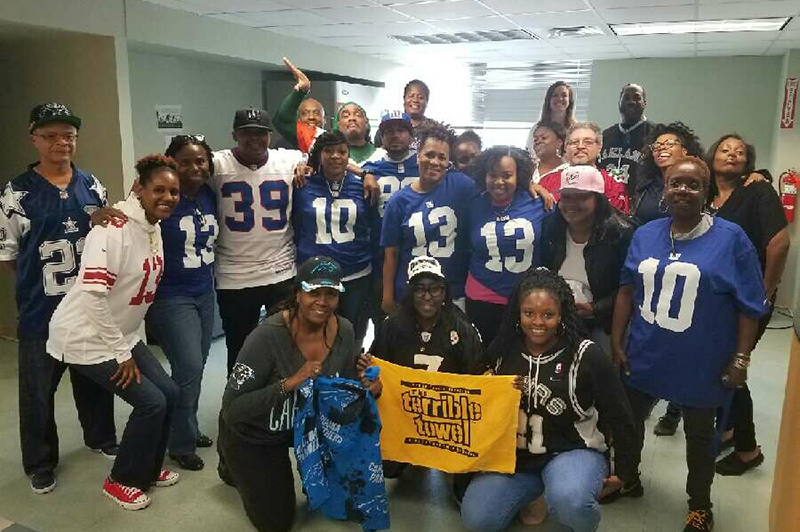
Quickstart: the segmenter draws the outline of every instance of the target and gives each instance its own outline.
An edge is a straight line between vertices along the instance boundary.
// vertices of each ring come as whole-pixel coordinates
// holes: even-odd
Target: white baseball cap
[[[429,274],[444,280],[445,276],[442,271],[441,265],[435,258],[428,256],[418,256],[411,260],[408,266],[408,278],[409,282],[415,277],[422,274]]]
[[[571,166],[564,169],[561,174],[561,183],[560,190],[576,190],[603,194],[605,189],[605,181],[600,171],[593,166],[583,165]]]

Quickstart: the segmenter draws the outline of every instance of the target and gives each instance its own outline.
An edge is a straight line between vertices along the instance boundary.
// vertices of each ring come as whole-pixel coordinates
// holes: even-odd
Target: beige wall
[[[781,66],[781,56],[755,57],[732,57],[616,60],[594,62],[593,67],[589,108],[589,116],[604,128],[619,121],[618,102],[620,88],[626,83],[633,82],[642,84],[646,88],[648,104],[646,115],[649,119],[658,122],[682,121],[694,129],[706,147],[723,134],[733,131],[738,132],[756,146],[759,164],[769,165],[771,160],[772,131]]]
[[[795,124],[793,129],[780,129],[779,122],[784,93],[784,84],[787,77],[791,76],[800,78],[800,50],[792,50],[784,56],[776,90],[777,103],[774,114],[773,143],[773,159],[771,165],[776,177],[789,168],[800,170],[800,111],[796,112]],[[789,231],[792,243],[786,268],[779,291],[778,305],[796,309],[800,300],[800,245],[800,216],[795,208],[795,218],[794,223],[790,225]]]
[[[0,120],[4,124],[0,131],[0,182],[4,182],[23,172],[28,164],[37,159],[27,134],[29,110],[38,103],[55,100],[66,103],[84,122],[80,134],[75,164],[95,174],[106,186],[111,200],[121,198],[123,187],[122,139],[119,110],[120,106],[117,79],[117,45],[114,38],[79,34],[64,34],[54,38],[18,39],[3,41],[0,47],[0,70],[15,83],[6,83],[0,101]],[[13,278],[4,268],[0,276],[0,334],[13,336],[16,325],[16,315],[13,300]]]
[[[262,107],[263,99],[261,70],[257,68],[198,59],[186,56],[172,56],[130,51],[128,55],[130,78],[130,93],[133,119],[134,152],[136,158],[155,152],[163,152],[166,147],[164,137],[157,129],[155,110],[156,104],[173,104],[182,106],[185,133],[205,135],[212,149],[224,149],[233,145],[231,134],[233,117],[235,110],[251,106]]]

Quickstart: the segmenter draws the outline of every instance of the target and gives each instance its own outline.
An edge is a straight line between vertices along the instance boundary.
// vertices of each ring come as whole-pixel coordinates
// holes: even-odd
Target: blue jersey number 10
[[[643,301],[640,309],[642,318],[650,324],[656,324],[665,329],[675,332],[682,332],[691,327],[701,275],[700,271],[695,264],[681,262],[672,262],[664,268],[660,291],[657,297],[654,293],[656,275],[660,261],[653,258],[649,258],[639,263],[638,272],[643,276]],[[670,315],[670,309],[679,276],[684,278],[682,295],[679,302],[676,318]],[[655,313],[652,309],[654,298],[657,299]]]

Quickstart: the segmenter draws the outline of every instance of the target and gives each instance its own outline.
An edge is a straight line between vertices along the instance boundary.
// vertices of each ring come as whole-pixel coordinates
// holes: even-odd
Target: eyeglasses
[[[205,136],[198,134],[192,134],[188,135],[183,134],[177,135],[173,137],[173,141],[183,142],[185,141],[201,143],[205,142]]]
[[[55,143],[62,139],[67,143],[72,144],[76,142],[78,135],[70,133],[63,134],[55,133],[50,133],[46,134],[34,134],[34,136],[37,136],[50,143]]]
[[[655,142],[651,144],[651,151],[656,152],[665,149],[671,150],[673,148],[677,146],[682,146],[682,141],[675,139],[670,139],[663,142]]]
[[[567,141],[567,145],[571,147],[577,147],[582,146],[591,147],[597,145],[598,141],[595,139],[577,139],[573,140]]]
[[[445,290],[445,286],[441,284],[436,284],[424,285],[416,284],[412,285],[412,289],[414,296],[419,298],[423,297],[427,293],[433,298],[439,297],[443,295]]]

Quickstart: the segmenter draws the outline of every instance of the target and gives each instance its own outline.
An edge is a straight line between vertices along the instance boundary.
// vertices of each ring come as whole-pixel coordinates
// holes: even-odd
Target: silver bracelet
[[[284,378],[279,381],[279,389],[278,389],[280,397],[284,397],[288,395],[288,393],[285,386],[287,379],[288,378]]]
[[[751,360],[749,355],[745,355],[742,353],[738,353],[734,358],[733,363],[734,368],[742,370],[746,370],[749,367]]]

